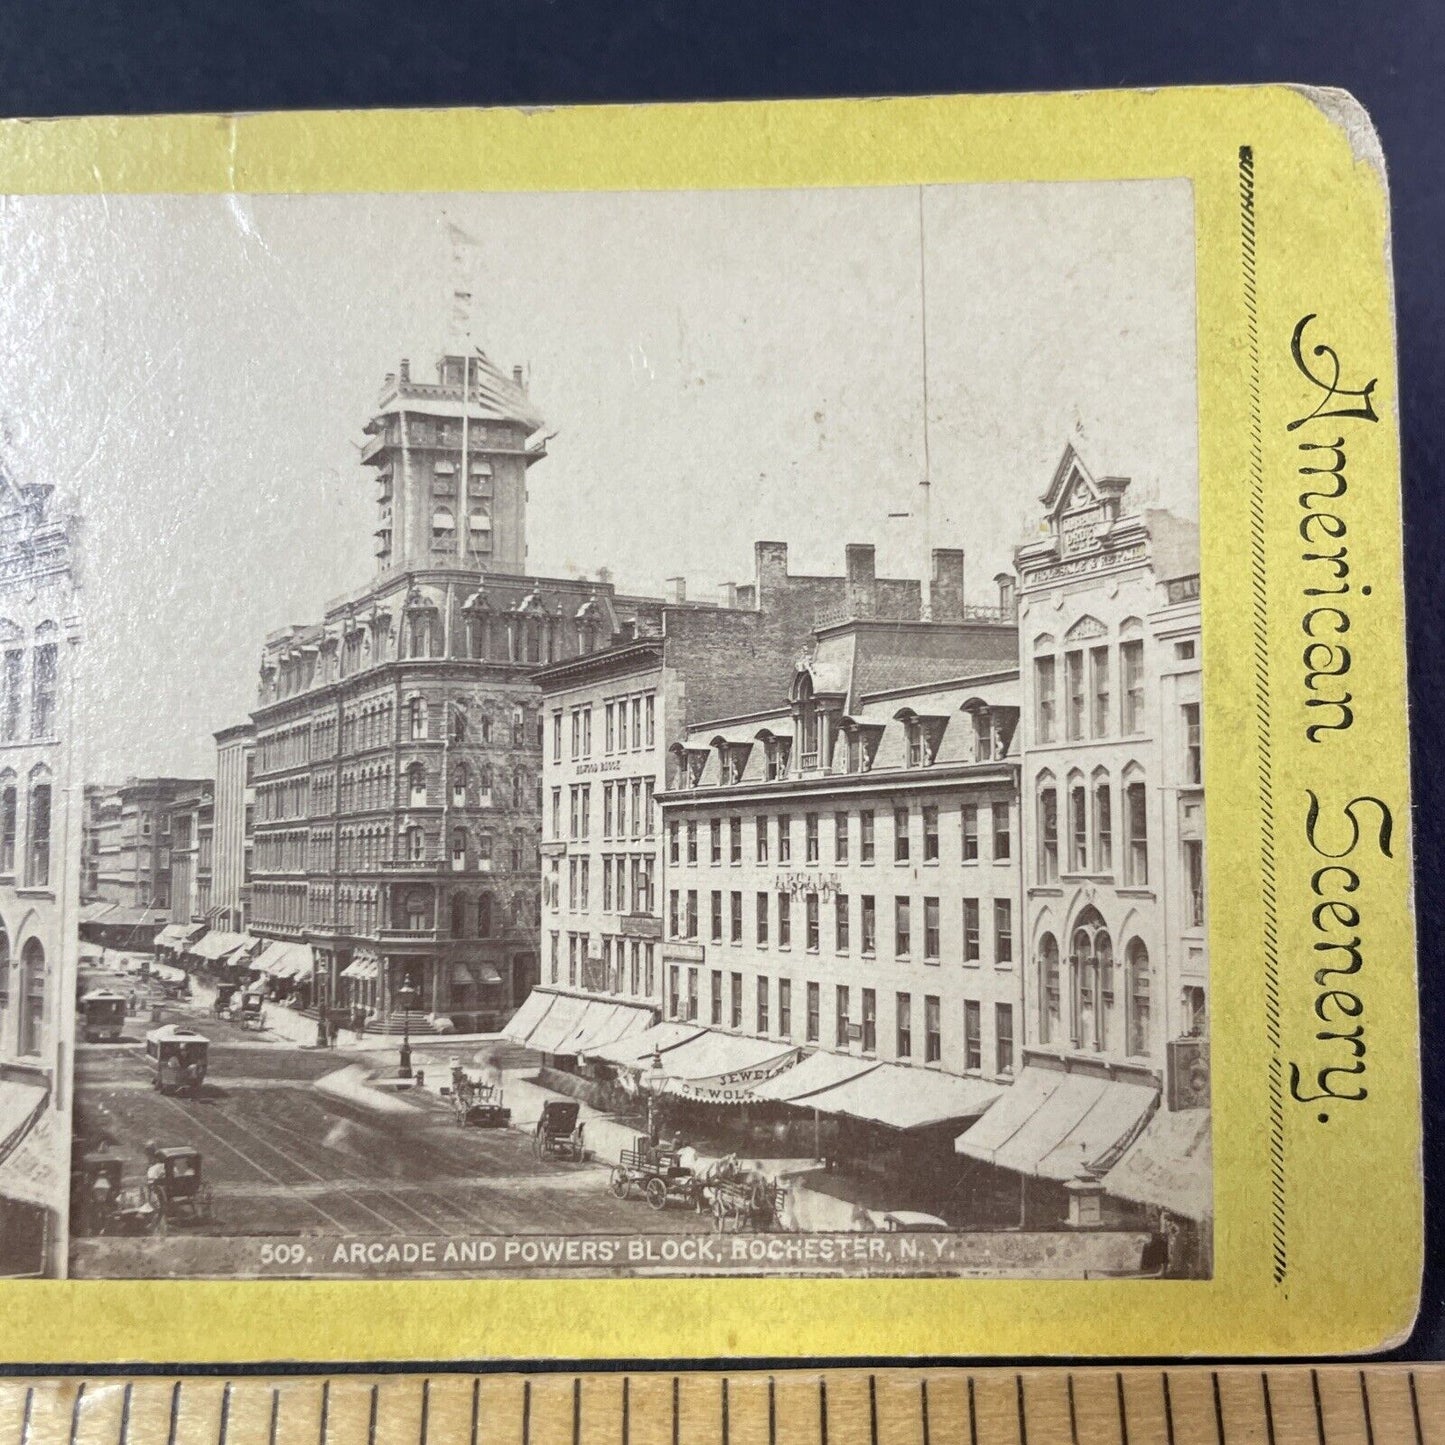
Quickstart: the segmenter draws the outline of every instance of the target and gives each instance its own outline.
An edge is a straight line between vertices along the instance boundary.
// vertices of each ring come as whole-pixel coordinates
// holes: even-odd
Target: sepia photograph
[[[1188,180],[712,192],[11,197],[0,200],[0,827],[0,1272],[123,1278],[751,1275],[1206,1279],[1214,1274],[1193,199]]]

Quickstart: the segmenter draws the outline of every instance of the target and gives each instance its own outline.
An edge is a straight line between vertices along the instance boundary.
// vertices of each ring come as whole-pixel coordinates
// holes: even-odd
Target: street
[[[130,1019],[119,1043],[79,1045],[76,1074],[76,1137],[78,1150],[110,1145],[123,1154],[127,1190],[144,1182],[147,1143],[196,1147],[215,1200],[210,1221],[171,1220],[168,1235],[230,1238],[285,1235],[375,1236],[630,1233],[686,1233],[710,1228],[709,1219],[679,1205],[657,1213],[636,1197],[619,1201],[606,1191],[607,1169],[591,1163],[536,1160],[528,1133],[513,1129],[458,1128],[450,1107],[427,1090],[387,1098],[388,1109],[369,1106],[370,1089],[361,1087],[342,1097],[317,1083],[340,1072],[390,1075],[397,1055],[389,1048],[363,1053],[323,1051],[265,1039],[188,1006],[167,1005],[163,1015],[211,1038],[208,1075],[197,1097],[163,1095],[153,1088],[144,1043],[150,1016]],[[429,1038],[414,1047],[413,1067],[444,1079],[452,1056],[477,1050]],[[102,1273],[106,1243],[84,1241],[85,1224],[76,1220],[80,1254]],[[496,1059],[503,1070],[524,1067],[530,1057],[504,1045]],[[167,1238],[146,1240],[146,1248],[164,1251]]]

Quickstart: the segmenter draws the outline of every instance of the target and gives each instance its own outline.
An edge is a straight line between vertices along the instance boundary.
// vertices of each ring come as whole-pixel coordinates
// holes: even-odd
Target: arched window
[[[38,768],[32,775],[29,797],[26,880],[29,887],[48,888],[50,881],[51,814],[51,785],[48,771]]]
[[[466,762],[458,762],[453,769],[451,789],[451,803],[453,807],[466,807],[469,771]]]
[[[465,703],[453,701],[450,705],[449,714],[449,731],[451,743],[459,744],[465,742],[468,731],[468,721]]]
[[[1047,1044],[1059,1040],[1061,1024],[1060,983],[1059,971],[1060,959],[1057,941],[1052,933],[1045,933],[1041,940],[1039,950],[1039,1028],[1041,1042]]]
[[[408,860],[418,862],[423,861],[424,851],[424,838],[421,828],[413,827],[405,831],[406,856]]]
[[[11,998],[11,958],[9,937],[2,920],[0,923],[0,1020],[7,1016]]]
[[[427,787],[425,766],[418,760],[409,765],[407,772],[409,807],[423,807],[427,805]]]
[[[483,938],[490,937],[492,932],[492,898],[490,893],[483,892],[478,900],[477,923],[477,936]]]
[[[1152,981],[1150,963],[1147,949],[1141,940],[1135,938],[1130,940],[1126,950],[1127,997],[1127,1049],[1131,1056],[1147,1056],[1150,1052],[1150,1043],[1152,1000]]]
[[[15,870],[16,846],[18,819],[18,797],[15,777],[13,773],[0,774],[0,875],[12,875]]]
[[[1145,887],[1149,884],[1148,804],[1145,783],[1135,770],[1127,775],[1123,789],[1124,857],[1123,881],[1130,886]]]
[[[453,939],[466,937],[466,918],[468,901],[465,895],[460,893],[453,896],[451,902],[451,935]]]
[[[1044,884],[1057,883],[1059,875],[1058,803],[1057,792],[1051,775],[1045,775],[1037,794],[1039,848],[1038,863],[1039,883]]]
[[[1097,770],[1092,777],[1094,871],[1098,874],[1110,874],[1113,870],[1113,796],[1108,774]]]
[[[407,702],[409,737],[414,740],[424,739],[427,735],[427,712],[425,699],[418,697],[413,697]]]
[[[43,947],[38,939],[30,938],[22,950],[22,974],[23,982],[18,1000],[20,1011],[19,1054],[37,1057],[44,1052],[44,1034],[46,1011],[46,959]]]
[[[1082,774],[1073,771],[1068,777],[1068,826],[1069,830],[1068,847],[1069,871],[1073,873],[1084,873],[1088,871],[1088,826],[1087,795]]]
[[[413,889],[408,893],[406,901],[407,909],[408,928],[414,932],[426,931],[429,927],[430,898],[428,893],[421,889]]]
[[[452,831],[451,840],[451,865],[452,871],[463,871],[466,867],[467,857],[466,834],[464,829],[458,828]]]
[[[445,506],[438,506],[433,509],[432,528],[432,536],[433,550],[444,551],[455,550],[456,524],[454,515],[451,509]]]
[[[45,623],[36,629],[37,644],[33,652],[32,697],[32,736],[39,738],[51,737],[56,731],[56,702],[58,671],[58,647],[53,638],[56,633],[54,623]]]
[[[1081,914],[1072,936],[1070,963],[1071,968],[1073,1013],[1071,1036],[1077,1046],[1100,1051],[1106,1047],[1103,995],[1103,968],[1107,960],[1112,993],[1112,945],[1103,920],[1096,910],[1089,908]]]

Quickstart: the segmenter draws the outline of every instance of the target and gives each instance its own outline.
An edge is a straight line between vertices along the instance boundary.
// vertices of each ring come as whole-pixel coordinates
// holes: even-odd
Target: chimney
[[[719,592],[719,604],[722,608],[733,609],[737,607],[737,587],[735,583],[729,582],[720,585]]]
[[[512,372],[514,384],[519,390],[524,390],[523,383],[523,369],[521,365],[514,365]]]
[[[399,381],[404,384],[409,383],[410,379],[410,363],[408,358],[404,358],[400,361],[399,368]]]
[[[600,566],[596,572],[596,580],[605,585],[611,585],[613,581],[613,573],[611,568],[606,566]]]
[[[388,372],[385,376],[384,383],[384,388],[390,388],[396,383],[396,373],[392,372]]]
[[[933,620],[937,622],[962,622],[965,614],[964,590],[965,576],[965,553],[963,549],[934,548],[932,552],[932,567],[930,597]]]
[[[850,618],[865,620],[874,618],[877,613],[876,555],[874,546],[867,544],[847,544],[845,548],[846,596],[847,611]]]
[[[758,541],[755,545],[755,563],[758,609],[765,608],[771,595],[781,591],[786,587],[788,579],[788,546],[786,542]]]
[[[665,579],[664,586],[665,600],[672,603],[682,603],[686,601],[686,578],[681,576],[676,576]]]
[[[1001,615],[1006,620],[1017,620],[1016,580],[1013,574],[1001,571],[994,579],[998,589],[998,604]]]

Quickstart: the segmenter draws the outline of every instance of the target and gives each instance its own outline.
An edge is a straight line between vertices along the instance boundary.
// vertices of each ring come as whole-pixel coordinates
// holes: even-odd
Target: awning
[[[557,999],[558,995],[535,988],[523,1002],[503,1029],[503,1035],[520,1044],[525,1044],[530,1035],[542,1021]]]
[[[1213,1182],[1212,1171],[1211,1114],[1208,1108],[1171,1112],[1160,1109],[1103,1179],[1106,1190],[1117,1197],[1162,1208],[1182,1217],[1198,1220],[1212,1217]]]
[[[803,1059],[792,1067],[757,1085],[751,1092],[751,1097],[756,1100],[789,1102],[800,1101],[812,1103],[811,1096],[880,1067],[876,1061],[838,1053],[818,1051]]]
[[[50,1093],[44,1085],[17,1080],[0,1080],[0,1161],[4,1160],[18,1146],[42,1115]]]
[[[243,934],[220,931],[214,931],[206,934],[190,946],[187,951],[196,957],[204,960],[217,961],[247,944],[248,940]]]
[[[115,901],[98,900],[81,906],[78,915],[78,922],[83,923],[99,921],[107,915],[116,910],[119,906]]]
[[[707,1030],[696,1024],[672,1020],[657,1023],[639,1032],[629,1034],[611,1043],[595,1045],[587,1051],[587,1058],[641,1070],[650,1069],[650,1061],[655,1053],[665,1056],[670,1051],[702,1035]]]
[[[490,963],[483,962],[477,964],[474,971],[481,984],[495,986],[500,986],[503,982],[502,976],[496,968]]]
[[[578,1047],[579,1056],[590,1059],[598,1056],[597,1051],[633,1040],[650,1030],[656,1015],[656,1008],[651,1004],[618,1003],[612,1017],[602,1026],[594,1030]]]
[[[663,1074],[668,1075],[663,1091],[679,1097],[707,1102],[747,1102],[751,1088],[787,1068],[800,1054],[796,1046],[778,1041],[705,1029],[696,1037],[660,1055]]]
[[[554,1054],[558,1052],[557,1045],[570,1034],[575,1026],[582,1018],[587,1006],[587,1000],[571,995],[559,994],[554,996],[554,1003],[525,1040],[526,1047],[545,1053]]]
[[[152,927],[161,928],[169,921],[164,910],[152,908],[130,907],[114,904],[106,906],[105,912],[83,920],[107,927],[130,927],[137,928]]]
[[[312,951],[309,945],[282,941],[272,941],[251,964],[258,971],[277,979],[309,977],[313,969]]]
[[[0,1198],[52,1209],[62,1208],[65,1192],[64,1161],[66,1157],[60,1137],[60,1121],[56,1111],[45,1106],[46,1091],[41,1089],[42,1102],[32,1117],[33,1122],[19,1138],[8,1154],[0,1155]],[[0,1085],[0,1090],[7,1089],[14,1085]]]
[[[155,947],[181,950],[187,947],[206,931],[206,924],[172,923],[163,928],[155,940]]]
[[[929,1068],[883,1063],[797,1102],[828,1114],[842,1115],[898,1129],[913,1129],[983,1115],[1007,1086]]]
[[[560,1055],[579,1056],[592,1046],[609,1043],[646,1028],[652,1019],[652,1007],[607,1000],[592,1000],[587,1003],[582,1018],[552,1051]]]
[[[1153,1087],[1111,1080],[1100,1076],[1028,1066],[975,1126],[956,1138],[955,1151],[1017,1172],[1064,1181],[1106,1168],[1135,1133],[1159,1098]]]
[[[351,962],[338,976],[345,979],[366,980],[376,980],[380,974],[380,958],[368,950],[359,949],[354,954]]]

